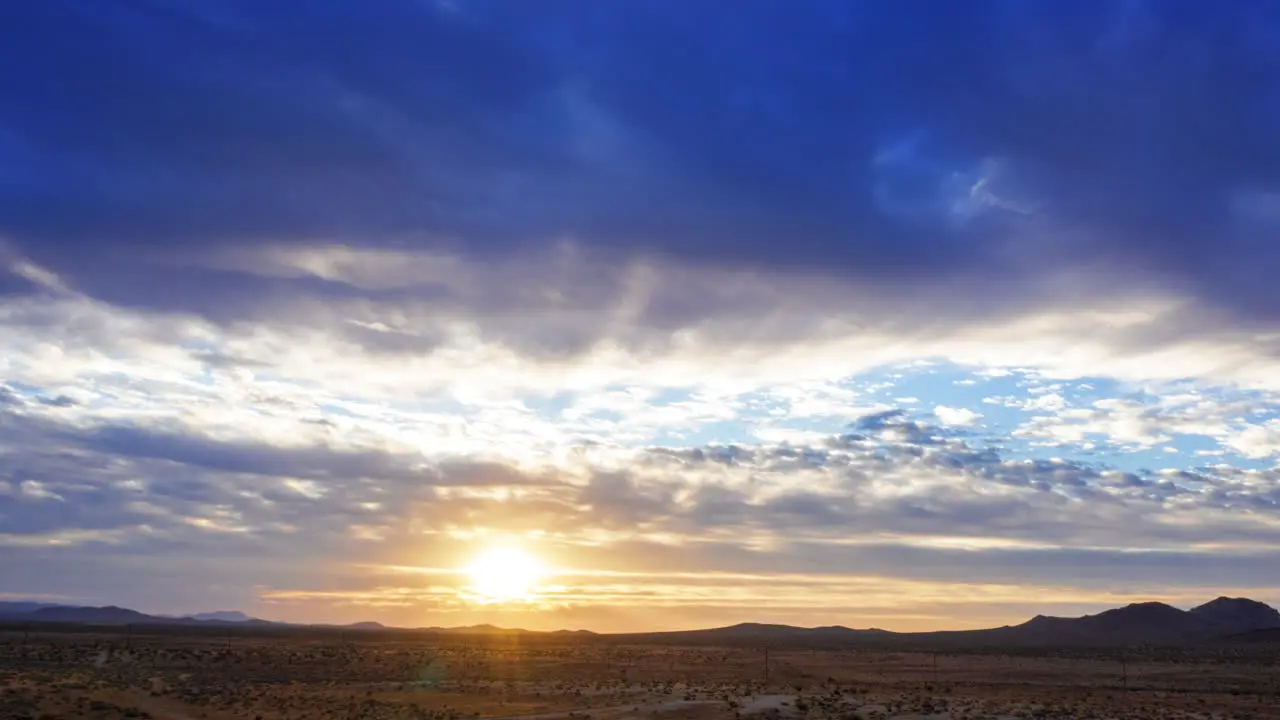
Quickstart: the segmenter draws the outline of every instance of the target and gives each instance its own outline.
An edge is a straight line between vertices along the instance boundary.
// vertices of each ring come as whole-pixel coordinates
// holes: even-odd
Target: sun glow
[[[528,600],[534,597],[538,582],[545,574],[545,568],[534,558],[517,548],[504,547],[491,549],[473,559],[466,569],[472,583],[469,588],[481,602],[498,602]]]

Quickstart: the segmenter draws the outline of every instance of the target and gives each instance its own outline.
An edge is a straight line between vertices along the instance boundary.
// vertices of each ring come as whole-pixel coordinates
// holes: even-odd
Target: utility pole
[[[1128,688],[1127,679],[1127,660],[1124,651],[1120,650],[1120,660],[1122,672],[1122,686],[1125,690]]]
[[[766,645],[764,649],[764,684],[767,691],[769,683],[769,649]]]
[[[932,655],[932,669],[933,683],[936,685],[938,681],[938,655],[936,651]]]

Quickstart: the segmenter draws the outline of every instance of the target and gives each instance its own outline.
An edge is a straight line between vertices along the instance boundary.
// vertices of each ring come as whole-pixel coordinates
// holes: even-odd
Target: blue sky
[[[1280,10],[1268,3],[1050,1],[738,2],[483,1],[46,0],[5,10],[0,37],[0,595],[176,612],[234,607],[275,619],[627,629],[690,627],[745,620],[918,629],[998,625],[1038,613],[1079,613],[1141,599],[1192,605],[1223,593],[1280,601],[1280,295],[1272,288],[1280,267]],[[465,567],[478,553],[515,545],[546,568],[535,592],[519,602],[476,602]]]

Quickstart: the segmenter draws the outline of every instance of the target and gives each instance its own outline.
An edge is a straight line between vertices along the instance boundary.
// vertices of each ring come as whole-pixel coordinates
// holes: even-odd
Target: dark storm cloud
[[[1280,262],[1267,242],[1280,224],[1280,7],[1257,3],[1056,1],[739,3],[625,2],[249,2],[47,0],[6,5],[0,18],[0,229],[23,252],[101,297],[158,308],[190,305],[191,279],[156,258],[182,259],[229,244],[327,239],[351,245],[441,246],[486,260],[569,237],[608,254],[653,253],[686,263],[778,268],[810,267],[852,278],[919,282],[975,277],[991,281],[996,304],[1030,293],[1050,269],[1089,264],[1123,269],[1130,281],[1157,278],[1252,320],[1276,319],[1280,300],[1266,289]],[[200,280],[212,297],[196,309],[251,303],[265,290],[232,273]],[[20,292],[22,283],[0,282],[0,292]]]

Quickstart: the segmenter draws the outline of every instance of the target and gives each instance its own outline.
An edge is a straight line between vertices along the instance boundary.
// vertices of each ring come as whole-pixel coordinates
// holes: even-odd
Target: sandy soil
[[[21,640],[0,634],[0,719],[153,718],[164,720],[352,720],[356,718],[422,720],[1019,720],[1248,720],[1280,717],[1280,663],[1268,654],[1126,658],[1124,664],[1105,656],[1010,656],[772,649],[767,676],[762,653],[754,649],[572,646],[525,646],[456,639],[445,645],[405,642],[300,642],[295,639],[243,639],[235,643],[183,637],[129,638],[127,647],[115,635],[53,634]]]

